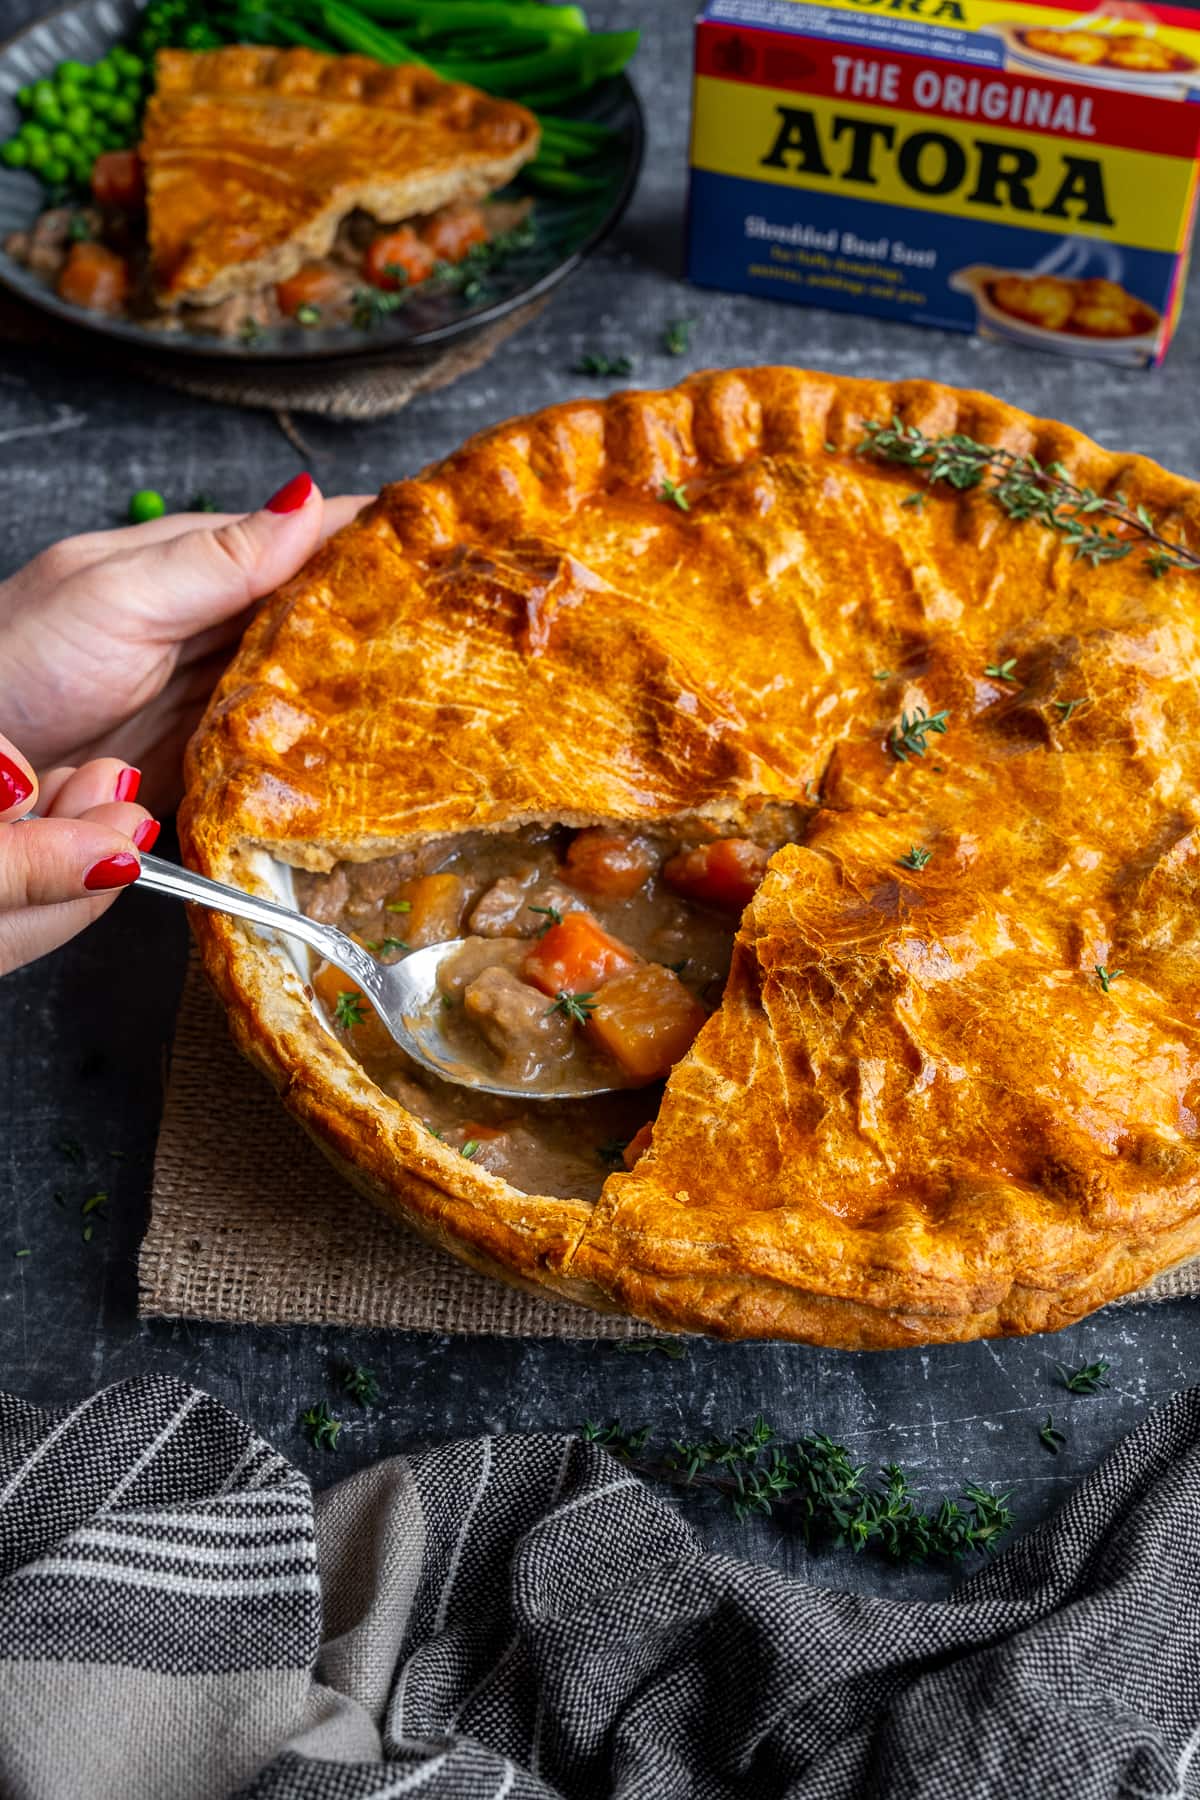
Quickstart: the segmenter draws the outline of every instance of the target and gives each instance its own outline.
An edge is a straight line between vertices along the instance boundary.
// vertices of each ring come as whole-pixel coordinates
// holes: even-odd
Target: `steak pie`
[[[328,56],[309,50],[233,46],[202,53],[165,49],[156,58],[156,86],[146,110],[141,151],[145,171],[152,272],[157,296],[164,306],[208,305],[285,280],[332,249],[339,225],[357,208],[381,223],[402,220],[483,196],[504,185],[538,149],[538,122],[525,107],[446,80],[418,65],[387,67],[360,56]]]
[[[943,481],[869,453],[881,422],[1037,460],[1176,544],[1200,537],[1200,490],[1138,457],[1113,455],[1065,427],[933,383],[876,384],[778,368],[696,376],[673,390],[568,404],[494,428],[418,478],[391,487],[261,610],[192,741],[181,829],[187,861],[220,880],[292,896],[390,959],[414,944],[465,936],[441,995],[465,1043],[520,1082],[575,1057],[608,1072],[614,1091],[596,1100],[485,1100],[409,1066],[339,974],[301,966],[237,921],[203,914],[194,927],[238,1042],[333,1161],[375,1202],[475,1266],[529,1287],[680,1330],[880,1348],[1060,1327],[1200,1249],[1200,706],[1199,575],[1151,546],[1118,559],[958,474]]]

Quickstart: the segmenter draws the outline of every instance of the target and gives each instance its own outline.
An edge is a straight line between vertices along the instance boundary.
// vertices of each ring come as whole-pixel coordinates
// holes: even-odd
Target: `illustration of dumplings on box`
[[[1033,269],[1017,270],[981,264],[958,270],[950,279],[950,287],[975,299],[978,332],[984,337],[1001,338],[1025,345],[1139,366],[1153,362],[1160,346],[1163,321],[1160,312],[1124,287],[1122,254],[1112,246],[1065,240]]]
[[[994,28],[1005,44],[1007,67],[1048,76],[1146,93],[1162,98],[1185,98],[1191,87],[1200,85],[1200,62],[1161,38],[1155,19],[1136,22],[1099,11],[1081,16],[1062,26],[1045,27],[1003,23]]]

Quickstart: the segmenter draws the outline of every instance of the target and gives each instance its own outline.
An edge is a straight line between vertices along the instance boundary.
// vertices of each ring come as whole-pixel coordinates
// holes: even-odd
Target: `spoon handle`
[[[161,893],[213,910],[226,913],[268,930],[280,932],[303,941],[347,973],[374,996],[380,989],[380,969],[374,958],[339,930],[277,903],[223,884],[155,856],[141,855],[142,873],[136,887]]]

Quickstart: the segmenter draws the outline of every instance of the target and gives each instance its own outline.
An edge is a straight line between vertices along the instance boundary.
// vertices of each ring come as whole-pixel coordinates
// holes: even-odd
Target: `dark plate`
[[[619,148],[609,164],[605,188],[582,199],[536,194],[534,207],[535,237],[532,245],[486,273],[483,295],[470,302],[451,290],[414,295],[406,306],[365,330],[353,327],[307,328],[291,324],[266,329],[250,344],[200,333],[152,328],[131,320],[109,318],[63,301],[39,278],[0,251],[0,283],[55,318],[144,351],[237,362],[291,362],[382,355],[390,351],[444,343],[468,335],[551,290],[614,228],[632,196],[643,154],[644,124],[639,101],[624,75],[594,90],[580,104],[556,109],[561,115],[604,124],[621,133]],[[139,0],[79,0],[32,25],[0,49],[0,142],[20,124],[13,97],[20,86],[49,74],[65,58],[93,62],[132,30],[140,10]],[[29,229],[44,206],[44,191],[35,176],[0,165],[0,244],[11,231]]]

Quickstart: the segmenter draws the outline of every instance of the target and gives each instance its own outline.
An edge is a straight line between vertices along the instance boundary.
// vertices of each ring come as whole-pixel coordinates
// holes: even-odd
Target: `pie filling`
[[[585,1099],[515,1099],[479,1092],[441,1080],[406,1057],[341,970],[320,962],[311,981],[327,1022],[376,1083],[449,1145],[522,1191],[586,1198],[597,1196],[611,1168],[631,1165],[645,1145],[667,1075],[721,1001],[738,921],[785,833],[774,816],[762,819],[761,835],[720,837],[696,821],[663,829],[541,826],[437,840],[382,861],[337,864],[329,874],[296,873],[297,902],[308,915],[338,925],[384,961],[461,935],[466,941],[439,969],[440,1029],[464,1061],[513,1085],[539,1089],[582,1076],[617,1091]]]

